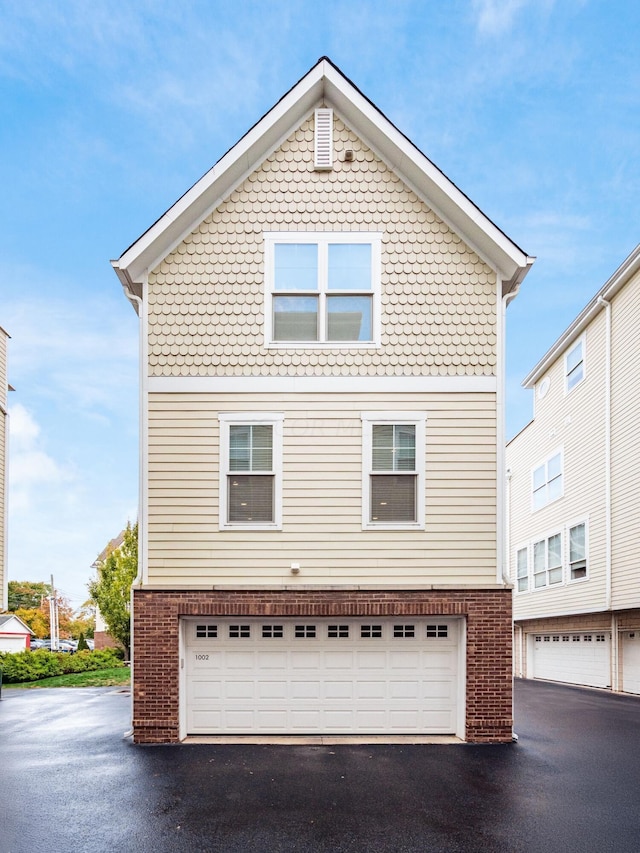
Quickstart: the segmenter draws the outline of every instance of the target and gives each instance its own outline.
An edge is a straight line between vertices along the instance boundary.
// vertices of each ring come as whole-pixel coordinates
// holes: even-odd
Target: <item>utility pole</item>
[[[50,620],[50,627],[51,651],[57,651],[58,647],[59,635],[58,608],[58,603],[54,585],[53,575],[51,575],[51,587],[49,600]]]

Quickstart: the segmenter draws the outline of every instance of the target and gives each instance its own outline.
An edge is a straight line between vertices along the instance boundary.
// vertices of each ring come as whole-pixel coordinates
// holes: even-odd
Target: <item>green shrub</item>
[[[122,659],[123,655],[121,650],[111,648],[98,651],[83,651],[75,654],[61,653],[55,653],[42,649],[33,652],[27,651],[16,653],[0,653],[0,668],[3,674],[3,682],[7,684],[37,681],[43,678],[72,673],[76,673],[93,670],[101,670],[124,666]]]
[[[1,653],[0,658],[0,667],[3,671],[3,683],[16,683],[33,681],[62,674],[63,670],[59,658],[63,656],[42,649],[33,652],[29,651],[14,653]]]

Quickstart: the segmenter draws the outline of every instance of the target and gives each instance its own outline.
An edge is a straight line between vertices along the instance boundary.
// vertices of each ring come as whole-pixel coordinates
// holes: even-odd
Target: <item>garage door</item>
[[[18,652],[25,651],[26,647],[26,637],[23,635],[10,636],[12,635],[4,634],[6,635],[0,635],[0,651],[11,652]]]
[[[640,694],[640,631],[621,633],[622,680],[622,689],[624,692]]]
[[[573,632],[571,633],[551,633],[537,634],[533,636],[533,677],[536,678],[602,688],[611,686],[610,671],[610,633]]]
[[[186,734],[409,734],[456,733],[457,724],[459,621],[433,618],[427,620],[307,619],[228,619],[185,621],[186,658]]]

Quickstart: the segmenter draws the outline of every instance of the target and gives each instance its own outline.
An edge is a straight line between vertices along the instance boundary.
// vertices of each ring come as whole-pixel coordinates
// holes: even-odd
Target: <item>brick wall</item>
[[[101,650],[107,648],[117,648],[118,645],[108,632],[100,631],[94,631],[94,646],[96,650]]]
[[[512,735],[512,594],[510,590],[442,591],[299,591],[161,591],[139,590],[134,593],[134,627],[133,718],[134,740],[138,743],[176,742],[179,738],[179,638],[180,616],[307,616],[312,617],[347,616],[464,616],[467,624],[466,669],[466,741],[478,743],[510,742]]]

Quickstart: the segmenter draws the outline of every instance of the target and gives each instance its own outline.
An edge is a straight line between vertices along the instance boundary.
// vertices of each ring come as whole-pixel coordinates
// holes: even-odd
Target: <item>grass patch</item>
[[[121,686],[130,684],[130,670],[127,666],[108,669],[81,672],[47,678],[36,681],[11,684],[5,684],[3,688],[34,689],[49,687],[74,687]]]

